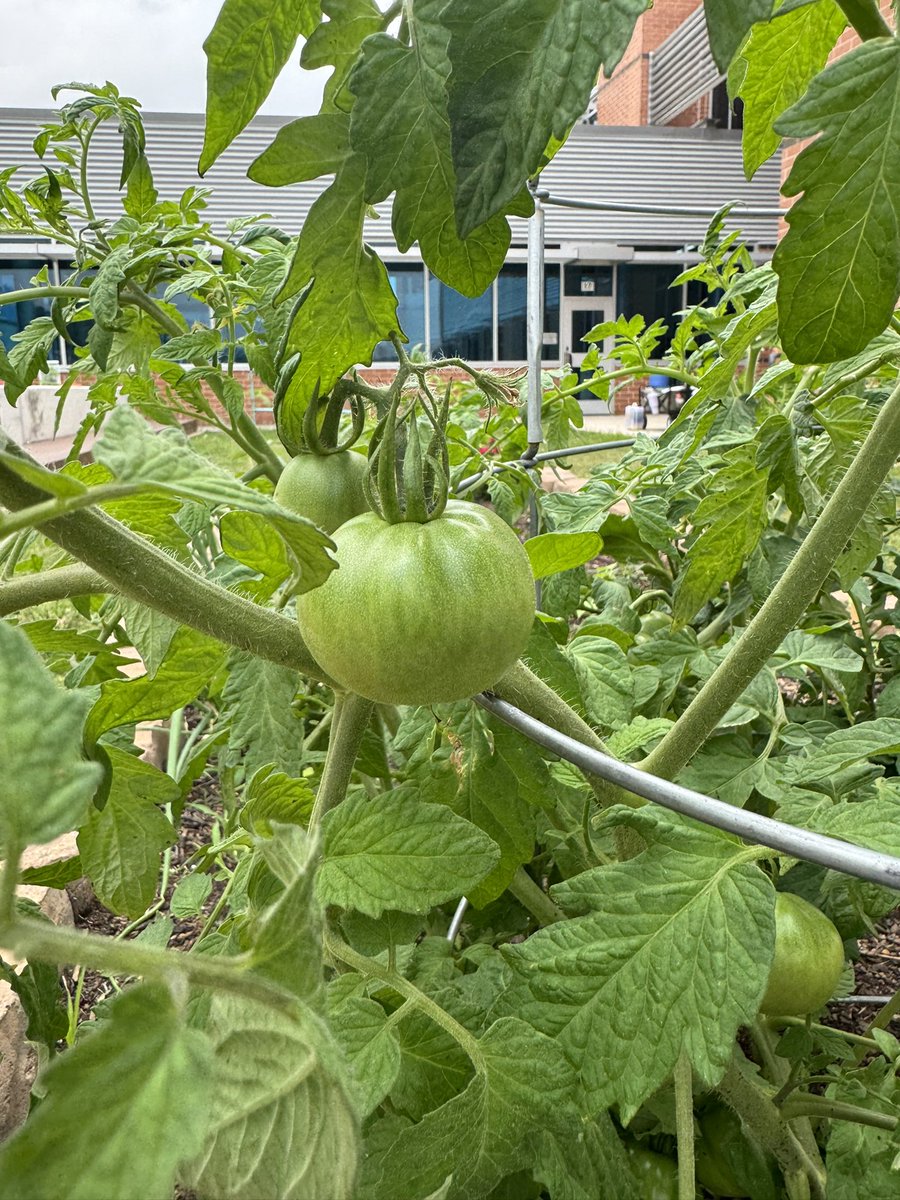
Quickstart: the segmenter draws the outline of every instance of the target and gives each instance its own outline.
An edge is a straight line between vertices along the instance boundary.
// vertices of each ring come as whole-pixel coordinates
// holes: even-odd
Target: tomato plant
[[[774,956],[761,1006],[763,1013],[794,1015],[818,1012],[833,994],[844,967],[844,951],[840,935],[832,922],[822,913],[800,897],[787,892],[779,892],[775,908],[776,927]]]
[[[0,234],[66,248],[74,273],[0,295],[0,305],[43,300],[52,306],[0,353],[7,402],[18,404],[64,332],[78,363],[58,393],[82,386],[88,411],[64,469],[49,471],[0,431],[0,943],[29,964],[0,963],[42,1067],[28,1121],[0,1147],[0,1196],[171,1196],[177,1183],[203,1200],[468,1200],[534,1197],[742,1194],[765,1200],[894,1194],[900,1109],[893,999],[849,1037],[823,1014],[850,945],[896,908],[896,891],[736,837],[638,798],[560,759],[529,718],[593,750],[760,816],[892,855],[900,853],[900,647],[894,606],[900,578],[895,466],[900,446],[896,217],[890,116],[900,45],[875,0],[773,6],[706,0],[713,54],[745,102],[744,157],[751,172],[787,136],[806,139],[785,187],[796,199],[772,264],[756,265],[722,211],[680,280],[696,299],[662,350],[663,325],[629,313],[592,330],[584,378],[542,379],[547,441],[564,449],[581,422],[580,390],[602,394],[659,368],[694,390],[674,425],[599,462],[574,491],[546,493],[525,461],[524,378],[408,351],[390,275],[361,234],[370,209],[392,197],[393,234],[448,288],[478,298],[506,261],[510,216],[528,214],[535,175],[581,114],[600,71],[615,70],[644,2],[428,0],[377,6],[228,0],[206,43],[209,86],[204,173],[252,118],[300,39],[304,66],[333,69],[321,112],[286,125],[250,169],[262,186],[318,181],[319,195],[296,236],[255,215],[214,225],[201,189],[160,198],[138,104],[112,86],[74,88],[34,142],[41,167],[24,177],[0,164]],[[15,889],[85,880],[116,936],[51,925]],[[101,131],[121,137],[121,212],[99,212],[91,197]],[[253,423],[236,369],[245,358],[272,396],[283,453]],[[189,326],[170,301],[181,293],[208,306],[212,325]],[[169,722],[163,758],[140,757],[147,722]],[[361,373],[382,341],[394,347],[394,377]],[[63,861],[30,867],[27,850],[66,837]],[[484,688],[518,712],[529,738],[500,721]],[[848,20],[862,44],[827,61]],[[358,512],[361,470],[373,512]],[[643,1142],[679,1151],[649,1158]]]

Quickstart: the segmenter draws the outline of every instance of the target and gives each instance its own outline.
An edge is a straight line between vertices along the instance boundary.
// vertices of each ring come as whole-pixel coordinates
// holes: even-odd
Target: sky
[[[93,83],[114,82],[121,91],[138,99],[146,111],[202,112],[205,107],[205,58],[201,45],[215,21],[222,0],[0,0],[0,107],[45,108],[55,107],[49,90],[53,84],[75,80]],[[260,112],[276,115],[294,116],[317,112],[328,70],[304,72],[298,66],[299,47]]]

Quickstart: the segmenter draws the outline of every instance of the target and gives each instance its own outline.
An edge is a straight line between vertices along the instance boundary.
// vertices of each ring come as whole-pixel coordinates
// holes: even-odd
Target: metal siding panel
[[[719,83],[723,76],[714,62],[709,45],[704,10],[702,5],[670,35],[651,56],[649,91],[649,119],[652,124],[663,124],[676,116]]]
[[[737,132],[707,129],[613,128],[576,125],[568,142],[541,175],[541,185],[557,195],[584,200],[649,203],[714,209],[733,200],[756,208],[775,208],[779,202],[780,168],[777,154],[748,183],[742,169],[740,136]],[[148,154],[159,194],[164,199],[176,201],[188,186],[212,188],[206,212],[216,230],[224,233],[228,219],[266,213],[291,235],[298,232],[313,203],[328,182],[320,180],[279,188],[265,188],[246,179],[246,170],[286,120],[265,117],[254,121],[201,180],[196,172],[203,131],[203,115],[145,114]],[[651,217],[646,215],[580,211],[550,207],[546,214],[546,240],[549,244],[580,240],[632,244],[694,244],[703,237],[708,220],[698,217]],[[112,126],[101,126],[93,141],[89,171],[98,216],[113,217],[121,211],[118,187],[121,164],[120,136]],[[0,168],[18,163],[27,166],[19,178],[41,174],[30,144],[48,113],[0,110]],[[364,237],[386,254],[397,253],[390,226],[390,202],[378,206],[379,220],[366,219]],[[748,241],[773,244],[777,237],[777,217],[735,219]],[[527,221],[511,218],[513,243],[525,245]]]

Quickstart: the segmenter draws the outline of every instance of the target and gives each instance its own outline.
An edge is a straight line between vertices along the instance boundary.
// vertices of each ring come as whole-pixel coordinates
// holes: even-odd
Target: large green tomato
[[[343,687],[369,699],[386,704],[429,704],[463,699],[491,686],[515,663],[525,648],[533,623],[535,604],[533,579],[528,557],[514,532],[494,512],[471,503],[449,501],[443,515],[426,523],[406,522],[391,524],[368,512],[344,524],[334,534],[338,565],[323,585],[297,597],[297,612],[301,632],[318,664]]]
[[[760,1010],[771,1015],[802,1015],[818,1011],[833,994],[844,967],[844,953],[841,937],[832,922],[816,908],[798,896],[788,892],[778,892],[775,908],[776,926],[775,952]]]
[[[368,509],[362,485],[368,463],[364,456],[350,450],[324,456],[310,453],[297,454],[284,469],[275,489],[275,499],[284,509],[304,517],[329,534],[347,521]]]
[[[637,1191],[642,1200],[678,1200],[678,1171],[676,1163],[671,1159],[641,1146],[628,1144],[626,1148],[633,1176],[637,1184]]]

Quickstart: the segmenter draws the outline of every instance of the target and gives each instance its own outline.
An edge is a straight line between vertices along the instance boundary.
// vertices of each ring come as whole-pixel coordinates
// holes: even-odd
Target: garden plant
[[[73,274],[0,297],[47,304],[0,361],[7,402],[15,405],[63,336],[78,362],[59,390],[87,382],[91,410],[64,468],[51,472],[0,433],[0,944],[42,1063],[27,1123],[0,1148],[1,1200],[171,1200],[176,1188],[205,1200],[639,1200],[652,1197],[835,1200],[900,1196],[900,1041],[888,1031],[900,992],[856,1034],[829,1025],[827,1001],[852,991],[856,943],[897,905],[898,893],[740,839],[642,800],[545,752],[483,707],[497,697],[590,747],[723,801],[855,844],[900,855],[900,637],[893,625],[900,561],[893,468],[900,452],[900,133],[900,42],[876,0],[705,0],[712,52],[745,106],[744,162],[749,175],[787,138],[807,138],[784,189],[795,201],[771,265],[754,265],[727,210],[715,218],[688,278],[706,295],[670,329],[623,317],[590,331],[589,386],[598,396],[656,369],[693,387],[693,396],[665,435],[598,457],[579,492],[544,492],[525,455],[524,379],[427,356],[407,343],[386,269],[361,236],[368,209],[391,196],[394,238],[461,294],[479,296],[505,262],[511,215],[529,215],[533,181],[582,114],[599,71],[615,69],[646,0],[400,0],[383,13],[369,0],[226,0],[209,38],[204,173],[252,119],[299,42],[304,68],[332,67],[320,113],[288,123],[247,170],[267,187],[330,177],[295,238],[261,215],[212,230],[201,183],[177,198],[157,195],[138,104],[112,86],[63,85],[59,113],[36,138],[34,170],[0,170],[0,233],[38,235],[72,247]],[[18,882],[62,886],[82,878],[120,923],[115,937],[55,927],[15,892]],[[582,444],[579,379],[562,371],[543,378],[543,423],[549,448]],[[106,121],[122,132],[121,212],[101,217],[92,206],[92,138]],[[201,777],[216,781],[206,834],[175,880],[172,851]],[[277,439],[249,418],[236,364],[244,358],[274,396]],[[19,869],[23,850],[76,831],[78,855],[50,867]],[[136,725],[169,720],[166,770],[138,757]],[[397,375],[382,387],[355,370],[386,340],[396,348]],[[86,971],[106,982],[92,1020],[78,1020]],[[172,299],[203,300],[214,323],[189,328]],[[190,947],[171,948],[174,918],[196,919]],[[848,25],[859,44],[828,61]],[[136,651],[145,674],[122,671]]]

